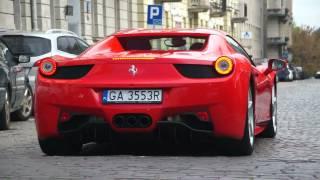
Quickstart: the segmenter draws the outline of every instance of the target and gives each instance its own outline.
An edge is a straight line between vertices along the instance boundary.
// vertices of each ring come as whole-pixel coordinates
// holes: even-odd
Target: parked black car
[[[277,72],[278,80],[281,81],[293,81],[295,77],[295,72],[293,70],[292,66],[288,64],[287,67]]]
[[[9,128],[11,117],[16,120],[27,120],[31,116],[32,112],[33,102],[33,98],[31,88],[28,84],[28,78],[25,71],[25,68],[22,67],[20,63],[26,63],[30,61],[29,57],[25,55],[13,54],[4,41],[0,39],[0,130],[10,129]]]
[[[320,71],[317,71],[314,77],[317,79],[320,79]]]

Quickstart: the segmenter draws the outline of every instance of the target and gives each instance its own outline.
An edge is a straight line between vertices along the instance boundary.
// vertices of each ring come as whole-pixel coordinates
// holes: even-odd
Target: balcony
[[[245,3],[240,3],[237,5],[238,9],[236,9],[235,13],[232,18],[231,21],[233,23],[243,23],[248,20],[247,15],[247,4]]]
[[[287,15],[287,13],[285,9],[267,9],[268,15],[269,16],[273,16],[282,17]]]
[[[209,0],[189,0],[188,9],[189,12],[194,13],[205,12],[209,10],[210,8],[210,4]]]
[[[214,1],[211,1],[210,4],[210,17],[212,18],[219,17],[223,17],[226,13],[227,7],[226,0],[218,0]]]
[[[287,8],[283,8],[281,9],[267,9],[268,16],[271,17],[277,17],[281,19],[283,23],[284,22],[287,22],[290,18],[289,13],[289,9]]]
[[[289,37],[271,37],[267,38],[267,41],[268,45],[278,46],[281,45],[287,45],[288,41],[289,41]]]
[[[286,0],[267,0],[267,9],[284,9],[286,4],[287,4]]]

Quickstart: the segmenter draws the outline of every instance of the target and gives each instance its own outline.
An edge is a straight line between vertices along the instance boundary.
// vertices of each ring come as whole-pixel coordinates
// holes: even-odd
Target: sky
[[[307,25],[316,28],[320,28],[320,0],[293,0],[293,14],[294,22],[299,26],[303,25]]]

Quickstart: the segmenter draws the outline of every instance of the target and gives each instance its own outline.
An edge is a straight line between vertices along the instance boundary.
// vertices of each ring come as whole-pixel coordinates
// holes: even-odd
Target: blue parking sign
[[[162,25],[162,6],[160,5],[148,5],[147,22],[148,25]]]

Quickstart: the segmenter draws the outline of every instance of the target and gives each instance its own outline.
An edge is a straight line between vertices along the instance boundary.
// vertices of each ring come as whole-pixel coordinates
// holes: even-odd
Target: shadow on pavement
[[[134,144],[108,144],[106,143],[102,144],[90,143],[84,145],[82,151],[80,155],[87,156],[111,155],[125,155],[148,156],[214,156],[222,154],[218,150],[215,144],[185,144],[181,145],[167,144],[142,143]]]

